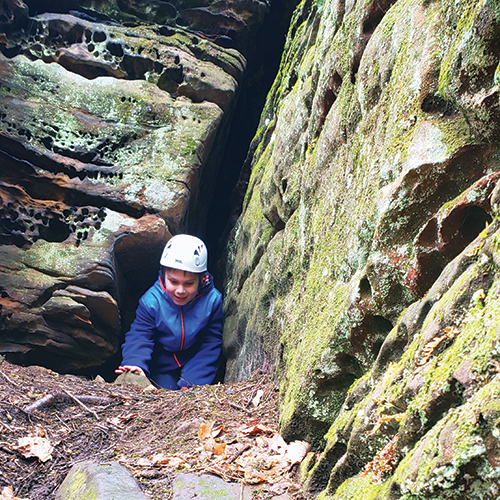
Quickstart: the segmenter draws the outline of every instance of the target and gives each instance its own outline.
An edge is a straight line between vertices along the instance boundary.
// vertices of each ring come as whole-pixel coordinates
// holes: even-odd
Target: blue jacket
[[[159,278],[151,288],[147,290],[140,300],[135,319],[125,337],[122,347],[123,365],[133,365],[141,368],[152,377],[181,368],[181,380],[178,387],[188,387],[192,385],[203,385],[212,383],[219,368],[222,343],[222,327],[223,323],[222,302],[222,295],[213,285],[211,277],[207,272],[196,296],[191,302],[182,306],[176,305],[166,291],[160,274]]]

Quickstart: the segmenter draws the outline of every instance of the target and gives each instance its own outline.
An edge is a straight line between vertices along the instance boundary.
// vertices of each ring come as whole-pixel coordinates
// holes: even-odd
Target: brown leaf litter
[[[158,500],[169,500],[172,496],[172,480],[176,472],[213,473],[226,480],[255,486],[254,500],[266,500],[285,493],[292,499],[303,499],[307,497],[298,484],[297,466],[309,451],[309,445],[301,441],[286,443],[278,433],[278,385],[266,375],[258,372],[248,381],[193,388],[183,391],[145,390],[133,385],[118,385],[71,375],[62,375],[38,366],[21,367],[4,361],[0,367],[0,500],[28,499],[33,500],[52,499],[73,464],[86,460],[105,462],[116,461],[127,467],[139,482],[147,495]]]

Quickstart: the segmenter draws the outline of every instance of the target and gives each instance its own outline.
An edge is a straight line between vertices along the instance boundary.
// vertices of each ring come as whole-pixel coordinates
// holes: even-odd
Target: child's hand
[[[127,372],[137,373],[143,376],[146,376],[142,368],[141,368],[137,366],[123,365],[125,366],[119,366],[115,371],[116,374],[121,374]]]

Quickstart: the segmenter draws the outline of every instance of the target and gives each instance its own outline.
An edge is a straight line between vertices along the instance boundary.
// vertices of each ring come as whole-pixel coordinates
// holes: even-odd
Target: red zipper
[[[180,350],[184,349],[183,348],[185,334],[184,323],[183,315],[183,311],[181,310],[180,316],[181,320],[182,335],[181,339],[181,343]]]

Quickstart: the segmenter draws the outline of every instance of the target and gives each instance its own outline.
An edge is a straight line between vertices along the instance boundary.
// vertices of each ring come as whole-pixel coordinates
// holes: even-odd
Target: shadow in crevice
[[[487,224],[491,223],[492,217],[483,207],[472,205],[454,208],[447,217],[440,221],[436,218],[432,218],[424,227],[415,240],[416,256],[416,267],[419,271],[416,276],[413,285],[422,296],[438,278],[448,263],[463,251],[484,229]]]

